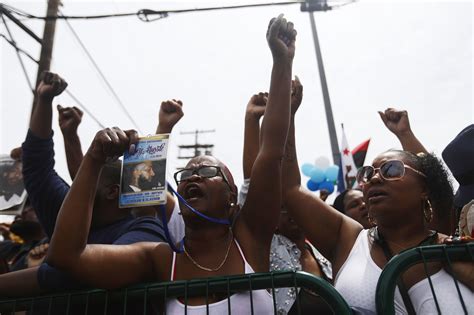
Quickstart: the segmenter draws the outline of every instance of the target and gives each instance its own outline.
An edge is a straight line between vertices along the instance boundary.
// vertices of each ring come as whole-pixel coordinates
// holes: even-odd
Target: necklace
[[[414,244],[414,246],[402,246],[392,241],[387,241],[379,231],[377,227],[373,227],[369,232],[372,236],[374,242],[382,248],[388,262],[394,255],[389,246],[391,244],[403,250],[415,247],[435,244],[438,237],[438,232],[430,230],[428,236],[420,242],[418,244]]]
[[[205,267],[201,265],[195,260],[192,257],[186,249],[186,248],[183,241],[183,245],[184,253],[195,266],[202,270],[210,272],[214,272],[220,270],[223,266],[227,260],[229,254],[233,239],[233,234],[231,229],[229,229],[229,244],[227,248],[225,256],[221,263],[215,268],[211,268]]]

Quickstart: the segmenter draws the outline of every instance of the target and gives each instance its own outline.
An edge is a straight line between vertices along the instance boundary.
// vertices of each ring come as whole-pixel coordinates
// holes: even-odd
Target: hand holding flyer
[[[121,189],[119,206],[122,208],[129,207],[135,207],[166,204],[166,162],[169,134],[158,135],[140,138],[136,144],[136,148],[134,153],[125,152],[122,166]]]

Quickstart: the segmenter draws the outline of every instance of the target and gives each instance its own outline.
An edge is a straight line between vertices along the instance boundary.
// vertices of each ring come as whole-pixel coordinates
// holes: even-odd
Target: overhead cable
[[[262,3],[248,4],[228,6],[209,7],[201,8],[184,9],[170,10],[158,10],[143,9],[138,11],[137,15],[140,20],[144,22],[150,22],[166,17],[170,14],[174,14],[196,12],[201,12],[217,10],[237,9],[244,8],[260,7],[267,6],[288,5],[293,4],[304,3],[305,1],[294,0],[296,1],[280,2],[272,2]],[[151,15],[158,15],[159,17],[151,19],[148,16]]]
[[[307,1],[299,0],[295,0],[293,1],[257,3],[227,6],[223,6],[187,9],[165,10],[160,10],[142,9],[136,12],[92,15],[73,15],[51,16],[37,16],[9,6],[3,5],[14,13],[23,17],[30,19],[50,20],[51,19],[82,19],[86,20],[112,18],[136,16],[143,22],[150,22],[165,18],[172,14],[209,11],[259,7],[297,4],[308,3]],[[330,9],[338,8],[357,1],[356,0],[342,1],[333,0],[331,1],[325,1],[325,3],[329,2],[332,4],[326,8]],[[153,18],[149,16],[158,16]]]
[[[18,13],[10,8],[10,7],[0,3],[0,14],[4,15],[7,17],[14,23],[28,34],[39,43],[42,44],[42,39],[38,37],[35,33],[23,24],[19,19],[15,17],[13,13]],[[5,19],[2,19],[3,24],[7,24]]]
[[[105,127],[87,108],[83,105],[83,103],[78,100],[76,96],[74,96],[72,92],[71,93],[69,89],[67,89],[66,88],[65,93],[73,99],[84,111],[85,112],[98,124],[100,128],[104,129]]]
[[[55,16],[37,16],[9,6],[3,5],[16,14],[26,18],[33,19],[49,20],[50,19],[98,19],[137,16],[142,21],[149,22],[166,17],[170,14],[174,14],[194,12],[217,10],[233,9],[257,7],[276,5],[286,5],[304,3],[304,1],[298,0],[293,1],[279,2],[273,2],[250,4],[237,5],[199,8],[186,9],[166,10],[158,10],[142,9],[137,12],[91,15],[81,15],[71,16],[67,15]],[[160,17],[152,19],[148,17],[150,15],[157,15]]]
[[[6,42],[10,43],[9,44],[27,57],[34,62],[38,64],[39,63],[38,60],[34,59],[29,53],[22,49],[17,46],[16,43],[7,38],[5,35],[0,33],[0,37],[4,38]]]
[[[25,77],[31,92],[32,92],[34,96],[34,91],[33,86],[27,73],[26,68],[21,57],[19,48],[18,48],[14,39],[11,32],[10,31],[9,27],[6,22],[4,17],[2,13],[1,15],[2,21],[3,21],[7,31],[10,38],[10,40],[14,47],[21,66]]]
[[[76,96],[74,96],[68,89],[64,92],[71,97],[95,122],[102,128],[105,128],[105,126],[91,113],[83,103],[78,100]],[[15,43],[7,38],[2,34],[0,34],[0,37],[4,38],[8,43],[30,58],[30,59],[36,63],[38,63],[39,62],[32,57],[26,52],[17,47]],[[30,83],[29,79],[25,73],[28,82]],[[34,95],[34,90],[33,93]]]
[[[89,51],[72,26],[66,18],[66,24],[81,47],[96,70],[99,75],[103,81],[121,109],[128,118],[139,132],[142,133],[139,126],[133,118],[120,98],[110,83],[107,79],[95,60],[94,59]],[[58,16],[64,16],[61,12]]]

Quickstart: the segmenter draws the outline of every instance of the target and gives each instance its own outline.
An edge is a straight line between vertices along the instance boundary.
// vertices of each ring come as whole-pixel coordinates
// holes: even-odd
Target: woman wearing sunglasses
[[[123,131],[117,128],[103,130],[96,135],[85,157],[69,193],[62,206],[51,242],[47,260],[49,264],[68,271],[84,282],[96,287],[107,288],[123,287],[137,282],[181,280],[257,272],[267,272],[269,268],[270,243],[277,223],[281,204],[281,160],[289,127],[291,82],[296,33],[292,24],[281,16],[271,21],[267,33],[267,40],[274,60],[269,95],[264,122],[261,147],[252,170],[252,180],[245,205],[239,212],[237,204],[237,190],[229,170],[216,158],[209,156],[200,156],[192,159],[184,169],[175,174],[178,192],[181,196],[180,207],[185,224],[185,237],[178,247],[183,252],[176,254],[167,243],[141,243],[137,245],[123,246],[86,245],[98,175],[105,161],[110,157],[120,155],[126,150],[133,150],[138,134],[134,131]],[[273,301],[271,295],[265,290],[253,292],[253,307],[255,314],[267,314],[273,312]],[[250,293],[236,293],[230,297],[232,314],[250,314]],[[208,296],[211,314],[228,313],[226,296]],[[206,297],[188,298],[187,314],[201,314],[206,312]],[[170,299],[166,306],[166,314],[183,314],[185,309],[180,299]]]
[[[307,232],[306,236],[332,263],[336,289],[340,292],[352,308],[359,314],[375,314],[375,294],[377,282],[381,272],[388,260],[400,251],[423,244],[440,244],[446,236],[430,230],[427,226],[433,217],[432,203],[440,204],[452,200],[452,190],[445,170],[437,158],[429,154],[416,155],[409,152],[392,150],[381,154],[373,161],[372,165],[360,168],[357,179],[362,188],[369,216],[376,227],[365,229],[357,222],[324,203],[315,195],[301,187],[299,169],[296,157],[293,127],[291,125],[283,167],[285,204],[291,215],[300,227]],[[438,313],[422,266],[415,266],[407,271],[398,286],[399,292],[395,296],[396,312],[400,314],[429,314]],[[429,269],[435,287],[445,293],[437,296],[442,313],[462,314],[463,310],[453,281],[440,264],[431,264]],[[474,294],[464,286],[459,286],[465,301],[473,301]],[[474,312],[474,303],[467,306],[469,313]]]
[[[396,136],[404,151],[411,152],[415,154],[420,153],[428,153],[428,152],[421,142],[417,138],[411,128],[408,112],[405,110],[400,110],[392,108],[388,108],[383,112],[378,112],[381,119],[385,126],[392,134]],[[457,221],[453,209],[453,198],[444,198],[446,199],[434,200],[433,199],[432,206],[434,214],[433,219],[429,224],[430,229],[436,230],[448,235],[454,234],[456,228],[455,226]]]

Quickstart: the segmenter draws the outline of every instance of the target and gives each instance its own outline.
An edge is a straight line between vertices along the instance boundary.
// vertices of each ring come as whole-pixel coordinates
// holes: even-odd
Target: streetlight
[[[340,165],[340,155],[338,142],[331,105],[325,73],[319,41],[317,33],[314,15],[313,11],[327,11],[332,9],[327,3],[327,0],[305,0],[307,2],[301,3],[301,11],[309,13],[316,54],[321,85],[325,109],[328,128],[333,159],[333,163],[336,165]]]

